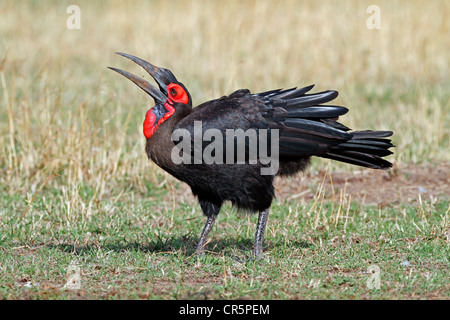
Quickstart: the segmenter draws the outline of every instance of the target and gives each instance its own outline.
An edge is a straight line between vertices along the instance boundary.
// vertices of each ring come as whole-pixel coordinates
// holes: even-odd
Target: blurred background
[[[0,192],[27,198],[27,203],[41,189],[82,206],[92,206],[94,201],[76,202],[81,191],[91,192],[93,198],[114,197],[129,190],[145,193],[166,183],[168,176],[148,161],[144,151],[145,139],[142,133],[144,114],[154,103],[144,92],[106,67],[115,66],[149,79],[145,72],[133,63],[114,54],[118,51],[133,54],[172,71],[190,90],[195,105],[245,87],[254,92],[316,84],[315,91],[334,89],[340,92],[337,103],[348,107],[351,111],[340,120],[353,129],[394,130],[395,154],[390,157],[397,167],[428,162],[438,164],[449,160],[450,89],[450,1],[426,1],[169,1],[4,1],[0,3],[1,20],[0,25],[1,92],[0,105]],[[379,7],[379,29],[369,29],[375,12],[367,12],[371,4]],[[354,170],[354,167],[332,163],[332,170]],[[72,5],[79,6],[78,20],[68,8]],[[317,159],[311,170],[318,170],[325,160]]]

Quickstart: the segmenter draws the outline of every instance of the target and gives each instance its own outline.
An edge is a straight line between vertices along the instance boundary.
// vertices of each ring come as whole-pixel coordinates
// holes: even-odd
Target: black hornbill
[[[374,169],[389,169],[393,164],[381,158],[393,153],[387,149],[393,146],[387,137],[392,136],[392,131],[353,131],[337,121],[338,117],[348,112],[348,108],[332,105],[322,105],[338,97],[338,92],[331,90],[311,94],[307,94],[313,87],[282,89],[253,94],[247,89],[238,90],[227,96],[206,102],[192,109],[192,98],[185,86],[179,82],[170,70],[157,67],[137,57],[122,53],[118,53],[143,67],[154,79],[158,85],[158,89],[145,80],[122,70],[110,68],[128,78],[155,99],[155,106],[147,111],[144,123],[144,134],[146,138],[146,153],[156,164],[176,178],[187,183],[198,200],[207,220],[195,251],[197,255],[203,253],[208,235],[224,201],[229,200],[236,207],[251,212],[259,212],[253,254],[258,257],[262,255],[263,241],[270,206],[274,196],[273,180],[275,176],[289,176],[303,170],[309,165],[311,155],[326,158]],[[245,137],[245,161],[222,162],[218,161],[192,161],[192,150],[199,146],[195,144],[196,126],[201,123],[201,134],[205,134],[207,130],[214,129],[216,133],[226,135],[230,129],[240,129],[244,132],[255,131],[257,138],[262,138],[262,133],[266,135],[264,142],[252,151],[267,146],[270,153],[277,154],[277,169],[269,174],[262,174],[262,169],[268,168],[267,158],[261,159],[260,154],[250,155],[251,143],[250,137]],[[208,148],[208,141],[232,153],[232,160],[236,160],[240,154],[234,145],[230,146],[225,138],[220,141],[220,135],[201,141],[200,154]],[[194,143],[193,149],[177,149],[173,133],[180,129],[188,133]],[[188,155],[187,161],[175,161],[173,156],[182,151]],[[268,143],[267,135],[276,138],[275,145],[277,149]]]

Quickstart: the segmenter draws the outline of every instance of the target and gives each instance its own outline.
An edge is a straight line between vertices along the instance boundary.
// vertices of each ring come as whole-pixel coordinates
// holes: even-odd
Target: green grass
[[[132,84],[105,67],[115,66],[148,78],[136,65],[114,54],[117,50],[136,55],[171,70],[189,89],[195,105],[245,87],[257,91],[316,84],[315,91],[335,89],[341,93],[335,103],[349,107],[350,112],[339,120],[353,129],[394,130],[395,155],[388,157],[398,167],[431,162],[437,166],[450,158],[449,28],[450,8],[449,1],[376,1],[381,10],[381,30],[368,30],[366,9],[372,1],[341,1],[338,6],[332,1],[164,1],[108,2],[76,1],[81,10],[81,30],[66,29],[68,1],[1,1],[0,6],[0,178],[0,297],[4,299],[150,298],[155,299],[247,298],[264,299],[350,299],[449,298],[449,250],[448,192],[439,198],[424,197],[422,202],[386,204],[381,208],[351,203],[345,198],[330,204],[318,195],[312,203],[275,201],[266,234],[266,260],[249,260],[257,216],[241,216],[225,206],[211,235],[210,251],[202,261],[191,256],[204,220],[198,206],[179,184],[148,161],[144,151],[142,120],[153,101]],[[67,280],[69,264],[77,259],[81,268],[81,290],[62,290]],[[381,289],[367,289],[368,267],[375,264],[381,271]],[[329,170],[351,171],[356,168],[332,162]],[[329,162],[315,159],[310,171],[316,173]],[[402,267],[403,260],[408,260],[412,267]]]
[[[207,255],[199,259],[192,255],[204,218],[198,205],[177,205],[173,207],[159,200],[150,200],[143,198],[118,202],[102,201],[92,209],[91,216],[81,217],[66,207],[62,209],[55,199],[64,195],[51,194],[34,203],[28,213],[22,216],[27,200],[2,196],[2,205],[10,214],[0,216],[0,297],[4,299],[75,299],[79,298],[102,299],[204,299],[242,298],[259,299],[400,299],[408,298],[449,299],[449,201],[439,201],[381,208],[350,203],[340,208],[335,204],[324,202],[314,204],[284,203],[274,202],[266,234],[264,260],[251,260],[251,252],[256,216],[239,215],[229,205],[224,208],[212,232]],[[79,264],[82,287],[78,290],[63,289],[69,277],[69,264],[76,260]],[[373,265],[380,267],[380,288],[367,288],[368,268]],[[411,266],[401,265],[406,259]]]

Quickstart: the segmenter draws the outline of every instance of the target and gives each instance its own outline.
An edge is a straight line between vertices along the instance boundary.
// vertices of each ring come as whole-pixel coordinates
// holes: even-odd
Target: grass
[[[436,165],[450,158],[449,137],[450,110],[449,54],[450,4],[445,0],[423,3],[419,1],[377,2],[381,10],[381,30],[371,30],[366,27],[368,1],[327,2],[301,1],[232,1],[120,2],[77,2],[81,10],[81,30],[69,30],[66,26],[68,1],[1,1],[0,54],[0,297],[6,299],[144,298],[161,299],[237,298],[310,299],[397,299],[404,298],[449,299],[448,197],[378,207],[352,202],[345,198],[328,203],[319,192],[312,203],[276,201],[273,208],[267,232],[265,261],[248,261],[256,217],[236,215],[230,207],[224,208],[211,235],[210,254],[200,262],[190,256],[204,221],[199,208],[175,181],[146,159],[141,125],[145,111],[154,104],[144,93],[106,68],[113,65],[148,78],[139,68],[113,53],[117,51],[131,53],[168,68],[190,89],[195,105],[245,87],[257,91],[316,83],[315,90],[336,89],[340,92],[337,102],[351,109],[341,122],[355,129],[389,129],[394,131],[395,154],[389,158],[398,166],[431,162]],[[64,290],[69,264],[77,259],[81,275],[81,290]],[[374,290],[367,288],[368,266],[375,265],[381,269],[381,289]],[[330,171],[353,171],[354,167],[331,162]],[[318,172],[327,162],[316,160],[309,172]],[[401,265],[407,259],[409,267]]]
[[[341,209],[330,203],[307,204],[275,202],[267,231],[265,260],[250,260],[252,240],[256,221],[256,216],[236,215],[230,207],[225,207],[213,231],[208,253],[204,259],[198,259],[192,256],[198,234],[204,222],[198,206],[183,205],[168,209],[160,200],[142,200],[129,203],[118,202],[113,205],[121,214],[100,210],[90,219],[81,219],[73,214],[61,213],[56,220],[54,205],[43,199],[35,204],[33,212],[23,219],[19,211],[2,219],[0,296],[5,299],[74,299],[79,298],[100,299],[204,299],[242,298],[259,299],[390,299],[418,298],[449,299],[448,201],[380,208],[349,203]],[[68,268],[72,261],[77,261],[81,277],[81,288],[77,290],[63,289],[69,277]],[[369,267],[375,265],[381,269],[379,290],[368,288]],[[25,203],[25,201],[8,201],[3,197],[2,202],[12,211],[13,203]],[[407,260],[410,266],[402,265]]]

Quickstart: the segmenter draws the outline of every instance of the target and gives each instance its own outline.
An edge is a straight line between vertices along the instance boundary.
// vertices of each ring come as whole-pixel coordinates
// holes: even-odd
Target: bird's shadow
[[[137,242],[127,242],[119,241],[101,244],[97,243],[89,243],[80,245],[65,243],[47,245],[48,247],[60,250],[63,252],[74,254],[80,256],[85,256],[100,251],[110,251],[118,253],[138,251],[144,253],[155,253],[166,254],[181,253],[189,257],[194,255],[197,242],[196,239],[188,239],[184,236],[172,237],[165,239],[159,238],[146,244]],[[253,239],[241,239],[227,238],[225,239],[214,239],[207,243],[206,254],[225,255],[229,255],[235,257],[237,252],[243,255],[250,255],[253,248]],[[272,250],[280,246],[286,246],[282,240],[275,242],[268,242],[265,246],[265,250]],[[291,243],[291,245],[303,248],[308,248],[313,245],[304,241]]]

